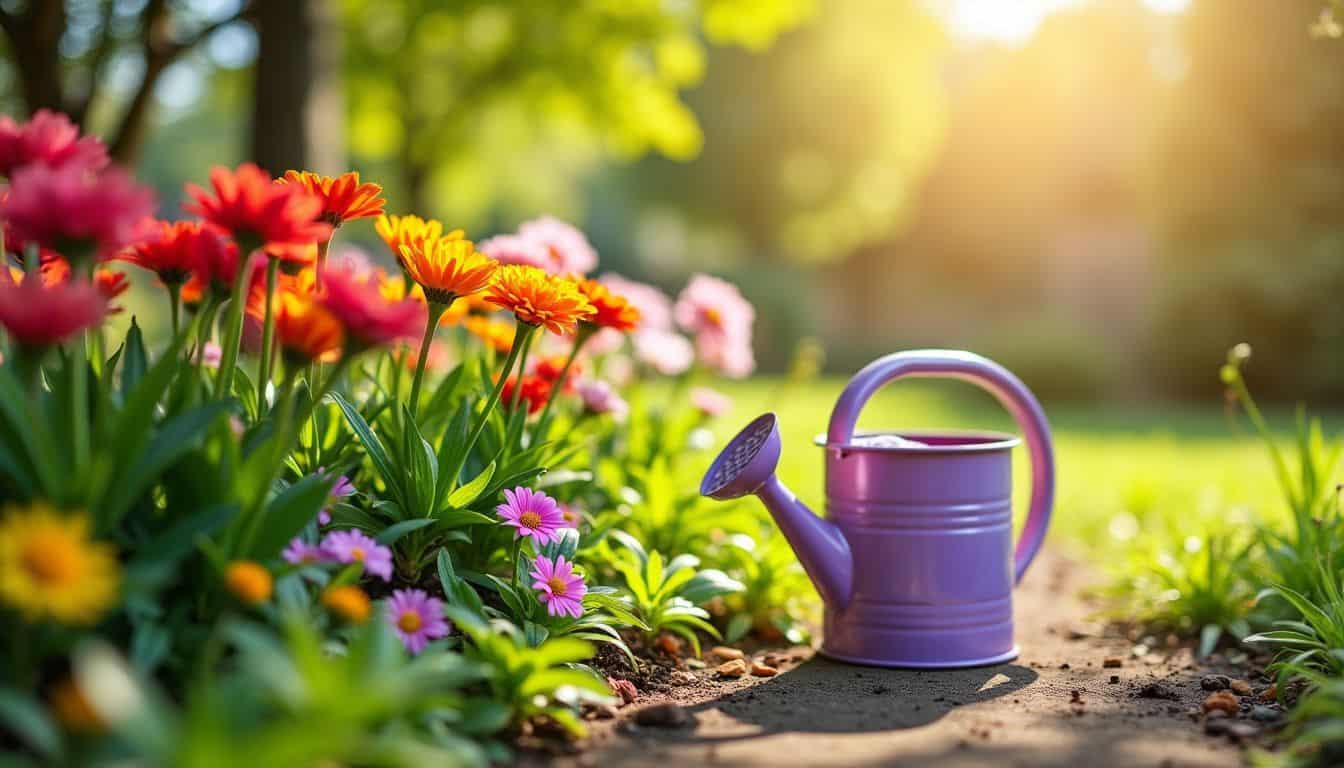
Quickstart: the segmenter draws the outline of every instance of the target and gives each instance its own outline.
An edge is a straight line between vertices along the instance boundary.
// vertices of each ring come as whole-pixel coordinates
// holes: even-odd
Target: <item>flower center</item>
[[[397,621],[397,627],[402,631],[406,633],[414,633],[420,630],[422,626],[422,621],[420,615],[414,611],[404,611],[399,617]]]
[[[703,313],[706,320],[711,324],[717,327],[722,325],[722,315],[718,308],[710,307],[704,309]]]
[[[547,585],[551,590],[553,594],[560,595],[564,595],[567,591],[567,584],[565,580],[557,576],[554,576],[547,581]]]
[[[79,555],[72,543],[59,536],[39,536],[28,542],[21,553],[21,561],[24,568],[34,580],[47,585],[61,585],[70,583],[76,580],[79,570]]]
[[[533,530],[540,529],[542,521],[541,517],[536,511],[528,511],[521,514],[519,518],[519,523],[525,527]]]
[[[350,555],[354,561],[364,562],[366,555],[365,550],[361,547],[352,547]]]

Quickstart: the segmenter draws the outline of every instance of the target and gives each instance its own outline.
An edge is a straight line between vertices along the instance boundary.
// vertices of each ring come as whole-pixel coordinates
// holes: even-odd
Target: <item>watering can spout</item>
[[[757,495],[783,532],[824,601],[833,610],[842,609],[849,600],[853,575],[852,557],[847,540],[837,526],[815,514],[782,484],[775,472],[782,448],[775,415],[767,413],[750,423],[726,446],[708,470],[701,485],[701,494],[719,500],[735,499],[748,494]]]

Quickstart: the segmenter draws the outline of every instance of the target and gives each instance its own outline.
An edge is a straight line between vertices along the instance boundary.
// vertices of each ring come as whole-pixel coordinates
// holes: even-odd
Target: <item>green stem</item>
[[[73,341],[68,363],[71,367],[70,398],[70,418],[72,429],[73,477],[81,477],[81,470],[88,462],[90,451],[90,434],[88,412],[88,395],[87,391],[88,377],[88,356],[85,334],[78,334]]]
[[[169,299],[170,307],[171,328],[174,336],[178,334],[180,327],[180,283],[174,282],[165,284]]]
[[[479,438],[500,398],[505,383],[524,345],[528,343],[536,327],[519,321],[515,338],[498,379],[475,427],[469,437],[458,461],[450,475],[450,482],[455,484],[470,453]]]
[[[419,417],[420,396],[424,374],[431,345],[439,321],[443,314],[451,305],[453,298],[446,304],[435,302],[429,302],[426,327],[422,340],[414,375],[409,405],[412,414]]]
[[[510,579],[511,585],[516,591],[517,587],[518,562],[521,552],[521,538],[515,534],[512,544],[511,570]]]
[[[541,413],[536,432],[534,443],[544,441],[549,429],[552,407],[559,393],[563,389],[566,378],[571,367],[584,345],[592,336],[597,327],[582,322],[577,330],[573,347],[562,368],[555,386],[551,390]]]
[[[24,263],[26,274],[30,276],[38,275],[40,271],[40,251],[39,246],[35,243],[29,243],[24,246]]]
[[[516,409],[521,401],[522,379],[526,369],[526,363],[529,351],[535,334],[529,333],[523,341],[523,348],[518,360],[517,367],[518,374],[512,394],[509,407],[511,412]],[[507,375],[501,380],[506,380]]]
[[[319,291],[322,287],[322,280],[328,253],[331,241],[334,237],[334,229],[332,237],[317,244],[317,252],[315,264],[315,286]]]
[[[196,357],[198,364],[203,360],[205,347],[212,338],[215,317],[221,302],[212,296],[207,299],[198,316],[197,339],[197,348]]]
[[[279,268],[279,259],[272,256],[268,258],[265,281],[265,299],[262,344],[256,385],[258,398],[257,409],[258,416],[265,410],[267,388],[271,381],[273,366],[273,352],[275,319],[273,307]]]
[[[229,305],[225,320],[225,333],[216,392],[217,399],[231,396],[234,373],[237,363],[242,331],[244,295],[250,273],[250,257],[255,248],[248,250],[246,244],[240,240],[238,244],[240,252],[244,254],[240,259],[229,299]]]

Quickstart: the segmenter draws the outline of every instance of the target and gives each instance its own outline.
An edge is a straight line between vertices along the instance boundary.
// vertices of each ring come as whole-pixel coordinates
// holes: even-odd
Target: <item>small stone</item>
[[[1066,662],[1059,665],[1059,669],[1064,670],[1068,670],[1071,668],[1069,663]]]
[[[1260,692],[1259,697],[1261,701],[1270,702],[1277,700],[1277,685],[1271,685]]]
[[[1103,662],[1103,668],[1119,668],[1123,667],[1123,660],[1119,658],[1114,657],[1110,658],[1106,658]]]
[[[642,726],[666,728],[680,728],[693,723],[694,719],[686,710],[676,704],[664,703],[646,707],[637,711],[634,716],[634,722]]]
[[[760,677],[771,677],[777,674],[778,669],[760,662],[752,662],[750,670],[752,675]]]
[[[695,675],[689,672],[681,670],[674,670],[668,676],[667,681],[669,685],[676,686],[681,686],[693,684],[697,679]]]
[[[1234,679],[1230,681],[1229,688],[1238,695],[1250,695],[1252,692],[1252,688],[1249,682],[1241,679]]]
[[[1225,675],[1210,674],[1201,678],[1200,685],[1203,690],[1208,691],[1219,691],[1224,690],[1230,687],[1231,681],[1229,677]]]
[[[629,680],[607,677],[607,683],[615,695],[620,698],[623,705],[632,703],[638,697],[638,690],[634,684]]]
[[[663,633],[658,636],[657,641],[658,647],[665,653],[675,657],[681,655],[684,647],[684,639],[668,633]]]
[[[745,653],[738,649],[725,646],[716,646],[710,649],[709,653],[723,661],[741,660],[745,658]]]
[[[1110,684],[1118,684],[1120,681],[1120,677],[1117,675],[1111,675],[1109,679]]]
[[[739,678],[747,674],[749,668],[745,660],[739,658],[728,661],[718,666],[716,670],[717,674],[724,677]]]
[[[1139,691],[1138,696],[1143,698],[1169,700],[1174,701],[1179,699],[1179,695],[1175,692],[1162,684],[1154,682],[1146,685]]]
[[[1082,695],[1081,691],[1077,689],[1073,689],[1070,694],[1071,698],[1070,699],[1070,704],[1083,704]]]
[[[1261,706],[1256,706],[1251,709],[1250,714],[1251,719],[1261,722],[1272,722],[1278,720],[1283,715],[1280,711],[1271,707]]]
[[[693,669],[703,669],[707,666],[705,662],[700,659],[694,658],[688,658],[684,660],[687,667]]]
[[[1236,696],[1230,692],[1225,690],[1220,690],[1209,695],[1202,703],[1202,708],[1205,713],[1209,713],[1215,711],[1222,711],[1230,715],[1235,715],[1239,710],[1239,702]]]

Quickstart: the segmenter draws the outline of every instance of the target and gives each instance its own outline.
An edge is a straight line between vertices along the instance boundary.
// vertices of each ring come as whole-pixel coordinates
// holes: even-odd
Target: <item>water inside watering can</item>
[[[891,448],[928,447],[927,443],[907,439],[895,434],[871,434],[867,435],[855,435],[850,445],[872,448]]]

